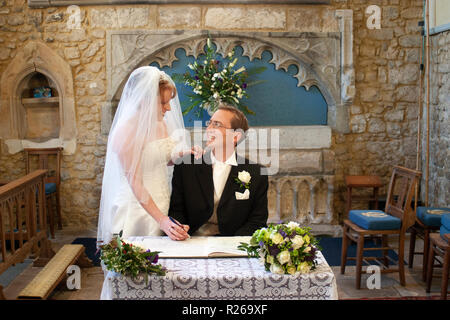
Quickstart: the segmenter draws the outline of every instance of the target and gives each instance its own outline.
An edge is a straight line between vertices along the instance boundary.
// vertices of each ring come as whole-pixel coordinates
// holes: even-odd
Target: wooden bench
[[[71,265],[75,264],[81,267],[88,267],[92,266],[92,262],[86,257],[83,245],[77,244],[67,244],[62,247],[45,266],[36,276],[20,293],[16,299],[25,299],[46,300],[56,287],[66,276],[67,268]]]
[[[37,170],[29,174],[0,187],[0,275],[10,267],[22,262],[30,255],[33,259],[37,258],[34,262],[34,266],[42,266],[46,264],[54,254],[50,242],[47,238],[47,232],[45,202],[45,194],[44,181],[47,174],[47,170]],[[5,299],[3,293],[3,289],[0,285],[0,299]]]

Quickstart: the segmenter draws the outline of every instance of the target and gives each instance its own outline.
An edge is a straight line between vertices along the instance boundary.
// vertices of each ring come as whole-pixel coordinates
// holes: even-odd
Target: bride
[[[108,140],[102,188],[97,238],[99,245],[106,244],[110,241],[113,235],[123,231],[122,237],[158,235],[166,234],[173,240],[185,240],[188,236],[189,225],[178,226],[167,217],[170,200],[170,177],[173,169],[171,165],[177,158],[192,152],[197,158],[201,152],[196,148],[188,149],[188,134],[185,130],[175,84],[167,74],[154,67],[146,66],[134,70],[126,83],[113,121]]]

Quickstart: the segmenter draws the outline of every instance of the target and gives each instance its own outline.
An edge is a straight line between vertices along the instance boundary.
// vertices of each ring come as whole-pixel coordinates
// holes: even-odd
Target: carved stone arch
[[[298,192],[297,193],[297,221],[304,224],[308,220],[311,213],[311,200],[312,194],[311,192],[312,188],[309,181],[306,179],[299,179],[297,187]]]
[[[0,119],[0,137],[5,140],[9,153],[15,153],[21,151],[25,147],[41,148],[52,147],[64,147],[64,154],[74,154],[76,146],[76,123],[73,79],[70,65],[54,51],[45,44],[38,41],[30,41],[15,56],[2,74],[0,88],[0,112],[3,116]],[[34,73],[40,73],[49,79],[57,89],[58,93],[58,97],[57,101],[59,114],[59,136],[56,138],[38,142],[25,139],[20,128],[20,118],[22,105],[20,88],[25,78]]]
[[[244,47],[243,55],[252,60],[256,57],[260,58],[262,53],[266,50],[270,51],[273,57],[271,61],[277,69],[286,69],[291,65],[295,65],[299,71],[293,76],[297,79],[297,86],[304,86],[307,90],[313,85],[317,86],[323,95],[328,105],[328,125],[339,131],[345,131],[346,123],[337,124],[336,120],[346,117],[337,113],[346,113],[346,109],[342,109],[344,102],[341,98],[341,33],[337,32],[319,33],[237,32],[211,31],[210,35],[217,47],[218,53],[226,54],[232,48],[238,45]],[[180,48],[184,49],[187,55],[191,55],[195,57],[204,52],[204,47],[208,35],[208,31],[161,31],[136,30],[132,31],[108,31],[107,38],[107,68],[108,88],[106,105],[105,109],[112,111],[117,104],[126,81],[133,70],[156,61],[162,67],[171,65],[176,60],[175,51]],[[110,123],[102,126],[102,132],[108,134]],[[103,119],[107,121],[112,119],[112,115],[108,116]]]
[[[293,185],[290,179],[285,179],[279,183],[281,184],[280,191],[280,220],[287,221],[291,220],[295,217],[294,210],[294,200],[295,194],[293,189]]]

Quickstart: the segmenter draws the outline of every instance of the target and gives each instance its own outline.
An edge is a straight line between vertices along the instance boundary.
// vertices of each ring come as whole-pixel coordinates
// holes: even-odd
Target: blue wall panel
[[[288,72],[281,70],[275,70],[275,66],[269,62],[272,58],[271,52],[267,51],[263,52],[262,59],[255,59],[250,62],[248,57],[242,56],[242,47],[236,47],[235,50],[238,61],[235,68],[243,66],[247,68],[265,66],[266,70],[264,72],[254,76],[250,81],[255,80],[265,80],[266,82],[247,88],[249,99],[243,99],[244,104],[257,114],[247,116],[250,126],[272,126],[295,125],[327,125],[327,105],[325,100],[319,89],[313,85],[308,91],[303,87],[297,87],[297,79],[293,77],[297,72],[297,68],[293,64],[288,68]],[[167,74],[179,73],[183,74],[188,70],[187,65],[195,61],[194,57],[190,56],[187,57],[184,49],[177,49],[175,53],[178,60],[174,61],[171,68],[167,67],[162,68]],[[189,103],[189,99],[186,95],[192,92],[191,88],[181,83],[177,83],[177,87],[182,108],[183,110]],[[193,110],[184,117],[186,126],[189,127],[193,126],[193,121],[199,120]],[[206,110],[203,114],[203,121],[209,120]],[[218,55],[218,60],[222,60],[222,56]],[[159,68],[159,64],[152,63]],[[199,56],[200,60],[205,56]]]

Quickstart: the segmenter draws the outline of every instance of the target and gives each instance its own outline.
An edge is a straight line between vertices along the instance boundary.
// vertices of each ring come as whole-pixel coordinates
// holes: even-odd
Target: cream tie
[[[216,161],[213,168],[213,178],[214,188],[217,196],[220,200],[227,178],[228,178],[227,172],[230,167],[230,165],[224,163],[219,161]]]

